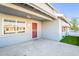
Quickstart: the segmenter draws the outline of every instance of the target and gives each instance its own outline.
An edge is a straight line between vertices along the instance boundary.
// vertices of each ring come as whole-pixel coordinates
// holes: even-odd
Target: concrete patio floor
[[[44,39],[37,39],[39,40],[30,41],[18,44],[10,46],[4,47],[5,48],[0,48],[0,56],[79,56],[79,47],[77,46],[67,44],[63,43],[50,40]]]

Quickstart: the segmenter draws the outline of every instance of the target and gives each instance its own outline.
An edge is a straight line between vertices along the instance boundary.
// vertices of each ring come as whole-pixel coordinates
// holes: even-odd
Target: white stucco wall
[[[0,12],[0,47],[4,47],[5,46],[14,44],[27,41],[32,40],[32,22],[38,23],[37,24],[38,28],[37,26],[38,29],[37,30],[37,38],[40,38],[41,36],[41,22],[36,20],[28,19],[23,18],[15,16],[8,15],[6,14],[1,14]],[[24,33],[20,33],[12,34],[8,34],[2,35],[1,32],[2,34],[1,30],[2,32],[1,27],[2,27],[1,24],[2,23],[1,20],[2,18],[16,20],[22,20],[26,22],[26,32]]]
[[[42,29],[42,34],[43,38],[52,39],[50,40],[60,41],[61,40],[60,31],[61,30],[59,20],[60,22],[59,18],[58,20],[48,21],[43,22],[42,25],[43,26]]]
[[[59,20],[59,33],[60,39],[61,41],[63,37],[62,28],[62,20],[60,18]],[[65,21],[63,21],[63,22],[64,22]]]

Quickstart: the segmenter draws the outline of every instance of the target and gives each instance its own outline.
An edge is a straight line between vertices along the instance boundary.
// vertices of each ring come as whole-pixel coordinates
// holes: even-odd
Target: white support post
[[[17,33],[17,19],[15,23],[16,23],[16,35]]]
[[[27,22],[25,22],[25,34],[26,32],[26,26]]]

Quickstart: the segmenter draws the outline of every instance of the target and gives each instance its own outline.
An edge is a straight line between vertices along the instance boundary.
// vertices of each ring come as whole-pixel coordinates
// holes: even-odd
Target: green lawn
[[[75,45],[79,46],[79,37],[73,36],[66,36],[59,42],[62,42]]]

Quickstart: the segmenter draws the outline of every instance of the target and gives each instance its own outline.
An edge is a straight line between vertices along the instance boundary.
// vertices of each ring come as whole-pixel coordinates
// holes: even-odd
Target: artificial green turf
[[[75,45],[79,46],[79,37],[75,36],[67,36],[63,37],[63,39],[59,42],[62,42]]]

